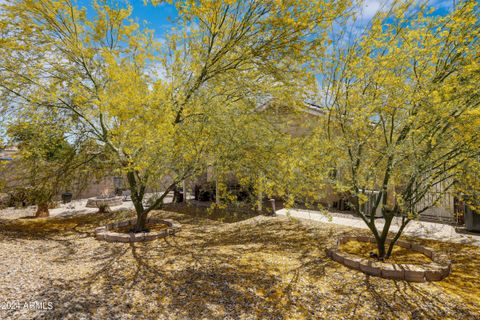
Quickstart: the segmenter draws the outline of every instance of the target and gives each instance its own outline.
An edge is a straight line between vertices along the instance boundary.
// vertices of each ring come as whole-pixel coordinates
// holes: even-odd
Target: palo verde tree
[[[40,112],[32,113],[22,111],[20,119],[16,119],[15,123],[10,123],[7,127],[7,134],[10,144],[15,145],[19,150],[12,161],[7,164],[9,172],[2,176],[3,182],[9,189],[20,189],[24,191],[28,201],[37,205],[36,217],[49,217],[49,208],[53,203],[60,192],[70,189],[75,185],[81,186],[86,176],[92,175],[84,169],[92,167],[99,154],[98,147],[88,141],[82,140],[80,136],[74,137],[79,140],[71,140],[66,134],[66,123],[60,121],[51,114]]]
[[[131,17],[131,6],[112,1],[95,1],[92,5],[94,13],[89,19],[85,8],[79,8],[71,0],[10,1],[2,6],[0,21],[1,30],[0,67],[2,106],[10,108],[42,108],[62,112],[63,116],[77,123],[70,134],[86,133],[115,158],[115,169],[126,175],[137,216],[136,231],[144,230],[148,213],[162,205],[164,197],[181,181],[196,174],[205,163],[206,152],[212,148],[212,136],[215,132],[215,116],[236,117],[239,109],[243,109],[262,91],[263,96],[279,96],[279,92],[291,88],[295,78],[304,73],[311,52],[321,52],[327,27],[338,17],[343,15],[348,5],[348,1],[242,1],[185,0],[174,2],[179,13],[178,26],[170,34],[162,47],[156,42],[152,31],[142,28]],[[158,181],[165,182],[163,191],[147,207],[143,202],[147,189]],[[241,100],[242,108],[235,108],[236,102]],[[161,1],[152,1],[151,5],[158,5]],[[233,141],[217,140],[227,144]],[[252,111],[257,106],[250,103]]]
[[[395,1],[390,11],[378,12],[362,36],[350,42],[344,37],[335,38],[330,57],[322,61],[322,100],[326,116],[320,118],[314,141],[318,150],[330,149],[335,159],[331,171],[337,173],[336,189],[350,194],[352,207],[369,228],[376,240],[379,259],[389,259],[394,245],[410,221],[438,203],[447,192],[456,192],[455,183],[461,175],[479,175],[476,171],[468,172],[469,164],[478,157],[480,93],[478,83],[480,79],[480,61],[478,49],[480,44],[480,10],[476,1],[459,1],[451,12],[443,16],[433,14],[435,9],[412,2]],[[398,229],[387,247],[387,237],[394,223],[398,223]],[[377,214],[381,216],[383,223],[382,228],[375,224]]]

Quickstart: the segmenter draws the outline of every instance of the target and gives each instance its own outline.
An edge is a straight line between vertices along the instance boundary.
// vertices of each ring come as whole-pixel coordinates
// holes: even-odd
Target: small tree
[[[351,195],[351,206],[369,228],[376,240],[379,259],[386,259],[390,257],[395,243],[401,235],[408,223],[430,208],[436,205],[446,193],[455,191],[455,181],[461,176],[466,164],[478,158],[480,92],[478,84],[480,80],[480,68],[478,53],[480,34],[480,21],[478,5],[475,1],[460,1],[447,16],[427,15],[431,8],[424,6],[419,7],[395,1],[390,12],[379,12],[362,37],[352,43],[343,38],[332,51],[331,59],[324,60],[323,97],[326,115],[320,118],[315,142],[318,150],[330,150],[336,159],[331,168],[338,171],[336,183],[337,190],[348,191]],[[396,216],[399,222],[399,227],[390,244],[386,246],[388,234]],[[378,211],[384,223],[380,229],[374,222]],[[434,195],[434,200],[426,201],[427,194]]]
[[[9,165],[11,173],[3,178],[9,179],[4,183],[14,189],[19,188],[25,190],[28,201],[37,205],[36,217],[47,217],[49,213],[49,208],[58,194],[71,186],[74,181],[78,181],[82,175],[80,168],[84,167],[94,159],[96,155],[86,153],[87,149],[78,140],[76,144],[71,144],[66,139],[64,128],[52,115],[42,114],[40,121],[37,117],[41,114],[36,114],[34,118],[29,118],[24,112],[22,120],[10,125],[7,131],[12,143],[18,147],[18,153]]]

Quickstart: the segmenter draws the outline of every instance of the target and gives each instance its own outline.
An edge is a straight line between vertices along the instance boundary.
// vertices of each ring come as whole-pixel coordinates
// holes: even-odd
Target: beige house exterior
[[[105,195],[113,195],[119,191],[123,186],[122,179],[114,176],[106,176],[108,177],[97,178],[92,178],[87,181],[75,181],[69,190],[63,190],[73,193],[73,199],[81,199]],[[18,149],[14,147],[8,148],[0,148],[0,161],[4,166],[0,173],[4,181],[7,181],[6,189],[15,185],[15,182],[8,178],[9,176],[13,176],[15,171],[15,166],[13,161],[12,161],[18,152]],[[6,191],[0,189],[0,193]],[[9,180],[12,183],[8,185]],[[60,198],[61,194],[57,196]]]
[[[428,206],[432,207],[420,214],[420,219],[452,223],[456,221],[458,212],[463,212],[463,203],[456,198],[452,193],[444,192],[443,185],[438,185],[433,188],[417,206],[419,209]],[[264,107],[262,111],[269,112],[274,123],[283,124],[289,122],[288,132],[294,136],[300,136],[309,132],[312,128],[310,124],[313,123],[308,119],[314,119],[311,117],[318,117],[325,116],[325,112],[320,107],[313,103],[306,102],[305,107],[299,112],[292,113],[288,108],[276,107],[274,108]],[[348,195],[336,193],[332,186],[323,191],[324,195],[321,201],[322,205],[332,209],[343,211],[349,211],[348,200]],[[373,190],[366,192],[371,194],[370,198],[364,206],[372,205],[373,201],[373,197],[377,191]],[[381,212],[377,210],[377,216],[381,217]]]

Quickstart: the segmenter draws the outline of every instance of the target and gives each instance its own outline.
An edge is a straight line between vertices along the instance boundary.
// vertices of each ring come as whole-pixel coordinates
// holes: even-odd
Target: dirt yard
[[[238,222],[227,223],[178,213],[158,211],[155,216],[175,219],[184,225],[182,229],[175,237],[138,244],[109,243],[95,240],[93,234],[95,227],[132,216],[131,212],[107,214],[91,214],[43,219],[0,219],[0,319],[349,319],[480,319],[480,249],[476,247],[427,241],[420,242],[449,254],[453,262],[453,272],[445,281],[434,283],[410,283],[371,277],[349,269],[327,258],[324,250],[333,245],[338,236],[349,234],[366,234],[366,231],[328,224],[295,221],[285,218],[257,217]]]

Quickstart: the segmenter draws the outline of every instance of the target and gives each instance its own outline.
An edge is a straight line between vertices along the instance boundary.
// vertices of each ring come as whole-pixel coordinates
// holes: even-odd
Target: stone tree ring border
[[[136,219],[113,223],[95,229],[95,235],[97,240],[103,240],[109,242],[115,242],[130,243],[135,242],[150,241],[155,239],[167,237],[169,235],[173,235],[180,230],[181,224],[173,220],[156,218],[152,217],[147,219],[147,223],[162,223],[168,226],[167,228],[159,231],[132,233],[122,233],[110,231],[113,229],[121,227],[126,227],[135,225]]]
[[[437,253],[432,249],[421,245],[400,240],[395,244],[403,248],[419,252],[432,259],[432,262],[425,264],[401,264],[378,262],[347,253],[339,250],[339,245],[351,241],[368,242],[375,243],[375,238],[364,236],[348,236],[338,239],[335,247],[327,250],[327,255],[333,260],[353,269],[358,270],[368,275],[380,277],[387,279],[402,280],[413,282],[440,281],[447,277],[451,271],[451,262],[445,254]],[[389,239],[387,243],[391,242]]]

